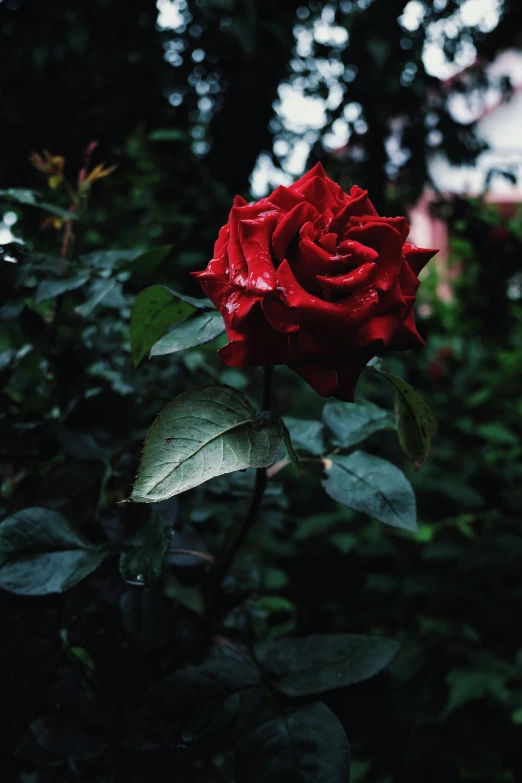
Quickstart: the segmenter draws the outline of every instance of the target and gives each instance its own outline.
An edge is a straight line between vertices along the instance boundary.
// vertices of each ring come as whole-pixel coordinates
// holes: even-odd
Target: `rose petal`
[[[411,310],[404,323],[397,331],[388,345],[388,350],[407,350],[412,348],[425,346],[425,342],[418,332],[415,321],[413,306],[415,297],[411,297]]]
[[[293,191],[293,190],[280,185],[276,189],[272,194],[267,197],[267,201],[278,207],[285,212],[290,212],[297,204],[305,203],[302,195]]]
[[[334,396],[338,388],[338,376],[335,370],[324,365],[311,363],[309,364],[300,363],[296,364],[292,363],[287,366],[295,372],[319,394],[324,397]]]
[[[420,282],[406,261],[403,261],[399,278],[402,291],[406,295],[411,296],[415,295],[420,285]]]
[[[324,179],[328,178],[327,177],[326,173],[321,163],[317,163],[311,170],[306,173],[298,180],[289,187],[289,190],[293,191],[300,192],[303,185],[304,185],[311,179],[318,177]]]
[[[312,222],[307,222],[301,227],[299,234],[301,239],[308,239],[313,242],[317,237],[317,232]]]
[[[245,292],[243,288],[228,294],[225,300],[222,300],[221,305],[219,309],[223,317],[227,330],[240,328],[244,320],[250,313],[255,304],[261,301],[261,297]]]
[[[380,296],[380,305],[377,309],[377,313],[369,321],[358,328],[354,337],[354,344],[361,348],[372,348],[374,354],[384,349],[401,329],[408,318],[413,306],[416,297],[401,297],[402,301],[399,307],[393,301],[385,305],[382,300],[386,297],[394,297],[394,290],[388,293]],[[391,307],[388,311],[381,312],[381,307]]]
[[[220,357],[228,366],[255,366],[271,364],[286,364],[292,357],[287,338],[273,330],[269,325],[259,307],[252,310],[248,318],[243,324],[240,331],[227,328],[228,344],[219,350]]]
[[[433,249],[419,248],[411,243],[405,243],[403,249],[404,254],[407,261],[414,274],[418,276],[420,272],[428,262],[439,250]]]
[[[301,202],[281,218],[274,230],[272,238],[272,246],[274,255],[277,261],[282,261],[290,244],[305,224],[316,219],[318,215],[317,211],[314,206],[305,202]]]
[[[374,215],[378,214],[368,198],[368,192],[354,186],[350,192],[354,194],[337,213],[330,227],[331,231],[341,234],[347,225],[350,218],[355,216]]]
[[[331,396],[346,402],[354,402],[356,385],[361,373],[371,356],[364,352],[358,352],[346,359],[336,360],[333,364],[327,363],[292,363],[288,366],[307,382],[316,392],[325,397]]]
[[[236,289],[230,282],[228,275],[228,266],[226,257],[212,258],[207,267],[204,271],[191,273],[198,281],[207,297],[212,301],[220,311],[227,299]]]
[[[248,271],[247,290],[256,294],[263,295],[270,291],[275,290],[277,283],[271,252],[271,239],[276,218],[275,216],[268,216],[267,218],[255,220],[239,220],[239,236],[243,253],[247,264]]]
[[[318,212],[324,214],[328,209],[332,210],[337,208],[337,203],[327,186],[325,179],[319,176],[316,176],[308,180],[296,191],[305,196],[308,202],[314,205]]]
[[[320,246],[324,249],[331,255],[336,255],[337,251],[338,235],[334,233],[328,233],[319,238],[319,242]]]
[[[373,283],[374,287],[378,290],[383,291],[389,290],[399,277],[402,265],[402,239],[398,230],[389,224],[377,222],[372,222],[365,225],[351,227],[347,233],[347,238],[356,240],[378,252],[379,256],[378,261],[379,271]]]
[[[357,208],[363,210],[360,214],[369,215],[379,215],[368,196],[368,191],[355,185],[350,189],[350,198],[357,202],[358,206]]]
[[[367,215],[363,215],[352,219],[352,225],[365,225],[369,223],[384,223],[397,229],[401,236],[403,242],[405,242],[410,232],[410,228],[406,218],[401,216],[397,217],[384,217]]]
[[[406,318],[407,312],[407,298],[403,294],[401,285],[398,279],[390,289],[379,294],[379,305],[375,311],[375,315],[386,314],[392,313],[396,314],[397,322],[400,323]],[[403,311],[401,315],[401,310]]]
[[[222,255],[225,251],[228,245],[230,235],[230,231],[228,223],[219,230],[218,237],[215,243],[213,256],[216,258]]]
[[[377,274],[378,268],[377,264],[373,263],[366,263],[344,275],[340,275],[336,277],[316,276],[322,288],[325,298],[329,301],[336,301],[350,293],[356,290],[367,287],[373,280]]]
[[[317,275],[331,268],[333,272],[342,271],[345,267],[340,263],[336,267],[331,267],[331,257],[329,253],[307,237],[299,242],[298,249],[290,254],[288,260],[295,275],[301,285],[308,291],[318,296],[321,296],[321,288],[316,279]]]
[[[281,333],[292,333],[297,331],[301,328],[295,321],[295,317],[291,309],[276,296],[267,296],[262,299],[261,305],[264,315],[272,328]]]
[[[237,208],[233,207],[229,215],[230,237],[228,248],[228,255],[230,279],[232,283],[240,287],[246,285],[248,270],[246,260],[244,256],[240,241],[238,224],[241,208]]]
[[[364,290],[353,294],[336,302],[327,302],[318,297],[309,294],[298,282],[287,260],[283,260],[277,271],[277,275],[283,303],[294,309],[293,322],[301,326],[310,325],[324,329],[345,330],[369,317],[378,305],[379,296],[376,290],[370,287]]]

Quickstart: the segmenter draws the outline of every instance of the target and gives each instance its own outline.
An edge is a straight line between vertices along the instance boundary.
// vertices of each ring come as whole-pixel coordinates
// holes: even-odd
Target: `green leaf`
[[[111,270],[115,267],[119,267],[125,265],[121,262],[131,262],[144,254],[143,249],[129,249],[125,250],[95,251],[80,257],[82,262],[87,265],[102,270]]]
[[[152,515],[145,525],[132,536],[125,540],[126,550],[120,555],[120,570],[125,580],[131,584],[143,586],[156,582],[160,578],[165,554],[172,534],[172,527],[168,519],[159,515]]]
[[[190,489],[216,476],[252,467],[265,467],[275,462],[282,438],[281,425],[273,419],[262,425],[257,422],[255,410],[240,391],[228,386],[206,386],[182,394],[165,407],[153,424],[146,438],[141,462],[133,491],[130,499],[136,502],[152,502],[165,499]]]
[[[335,500],[356,511],[364,513],[389,525],[413,531],[417,530],[415,496],[410,483],[399,469],[387,461],[361,451],[357,451],[347,456],[333,456],[325,461],[327,477],[321,482],[327,493]]]
[[[90,315],[90,314],[116,286],[117,282],[113,277],[108,279],[95,279],[92,283],[87,294],[87,298],[85,302],[75,308],[75,312],[83,317]]]
[[[182,130],[178,129],[158,129],[151,132],[148,137],[150,141],[182,141],[188,138],[186,132]]]
[[[66,519],[58,512],[41,508],[29,508],[15,514],[2,522],[0,526],[0,587],[14,593],[25,595],[45,595],[64,591],[83,579],[96,569],[105,557],[106,553],[72,529]]]
[[[166,577],[164,587],[164,592],[168,597],[177,601],[190,610],[201,616],[205,615],[206,608],[204,599],[199,587],[184,584],[177,579],[173,574],[169,573]]]
[[[282,713],[254,727],[239,742],[236,754],[236,783],[321,783],[349,783],[350,749],[343,728],[334,714],[322,702],[315,702],[290,712]]]
[[[294,448],[303,450],[315,455],[323,455],[326,449],[324,434],[324,428],[320,421],[312,420],[303,420],[285,416],[284,420],[289,432]]]
[[[275,677],[273,685],[277,690],[288,696],[302,696],[315,694],[347,686],[372,677],[388,665],[399,650],[400,644],[390,639],[360,635],[342,634],[311,635],[304,638],[285,638],[278,641],[270,648],[265,661],[265,669]]]
[[[145,274],[150,273],[157,269],[171,251],[173,247],[172,245],[164,245],[140,253],[137,257],[130,259],[124,259],[118,263],[118,269],[128,270],[133,274]]]
[[[284,443],[288,453],[289,459],[296,472],[300,475],[302,475],[302,469],[300,464],[299,459],[294,449],[288,428],[283,420],[282,422]]]
[[[334,444],[343,448],[350,448],[378,431],[388,429],[396,429],[392,416],[385,410],[369,402],[353,403],[333,402],[325,405],[323,411],[323,420],[333,435],[332,440]]]
[[[57,297],[66,292],[80,288],[90,279],[90,271],[84,270],[68,278],[60,278],[53,280],[45,280],[41,282],[37,288],[34,301],[38,304],[43,301]]]
[[[11,188],[6,190],[0,190],[0,197],[19,203],[32,206],[43,209],[48,212],[67,220],[75,220],[79,217],[74,213],[46,202],[39,201],[36,192],[26,189]]]
[[[198,346],[211,341],[224,332],[225,328],[222,316],[218,312],[210,311],[200,315],[196,315],[176,325],[173,330],[166,334],[151,348],[150,357],[174,353]]]
[[[215,311],[216,308],[210,300],[206,298],[196,297],[189,296],[179,292],[169,289],[173,295],[185,302],[191,305],[197,309],[206,310],[211,310]]]
[[[192,306],[178,299],[167,289],[161,286],[152,286],[142,291],[135,300],[132,310],[130,323],[131,348],[134,365],[137,366],[155,343],[164,335],[172,324],[184,319],[195,311]]]
[[[450,687],[447,703],[439,718],[444,720],[456,710],[465,704],[489,697],[492,701],[505,702],[510,694],[506,687],[506,683],[509,678],[509,672],[499,672],[480,669],[475,670],[459,668],[453,670],[447,675],[446,680]]]
[[[12,188],[5,190],[0,190],[0,196],[10,200],[25,204],[34,205],[36,204],[37,199],[34,191],[27,189]]]
[[[372,369],[371,371],[379,374],[387,379],[395,389],[395,417],[398,430],[398,436],[401,447],[408,458],[413,464],[415,470],[419,470],[426,460],[429,453],[431,442],[437,430],[437,425],[435,417],[429,406],[417,392],[407,383],[401,379],[390,374]]]

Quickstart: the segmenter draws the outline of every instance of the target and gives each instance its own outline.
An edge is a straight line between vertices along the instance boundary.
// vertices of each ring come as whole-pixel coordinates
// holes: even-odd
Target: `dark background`
[[[179,391],[218,380],[258,393],[257,370],[243,374],[221,367],[213,346],[134,369],[129,357],[128,326],[132,300],[143,287],[159,281],[197,295],[188,273],[204,266],[236,192],[249,198],[249,178],[262,151],[281,164],[271,148],[275,137],[295,144],[297,136],[281,125],[274,109],[279,84],[301,75],[308,91],[326,99],[329,89],[318,71],[321,61],[337,62],[345,96],[338,109],[328,111],[307,165],[320,159],[339,184],[364,186],[382,214],[405,214],[426,185],[430,127],[440,128],[439,146],[453,163],[471,162],[482,147],[472,127],[456,124],[446,109],[445,86],[425,73],[421,55],[429,24],[458,10],[457,0],[426,4],[424,22],[412,33],[397,24],[405,3],[388,0],[327,3],[337,23],[349,30],[348,44],[336,47],[315,42],[310,57],[293,53],[295,23],[311,28],[325,4],[288,0],[192,0],[181,10],[186,22],[176,31],[158,29],[156,5],[150,0],[3,0],[0,4],[1,187],[40,188],[48,201],[67,207],[66,195],[47,191],[45,180],[27,162],[32,151],[46,149],[65,157],[67,175],[74,180],[88,142],[99,140],[96,161],[119,164],[116,172],[95,187],[76,255],[96,250],[173,246],[157,277],[138,275],[118,282],[121,298],[107,301],[82,320],[72,314],[78,292],[64,302],[59,334],[50,334],[48,312],[31,301],[32,277],[20,282],[2,263],[0,295],[4,320],[0,333],[1,518],[29,505],[58,509],[96,542],[138,521],[141,513],[116,507],[133,481],[143,437],[155,414]],[[320,492],[319,483],[285,476],[266,501],[262,528],[251,538],[229,587],[231,634],[252,626],[257,637],[337,631],[381,633],[403,641],[403,650],[388,672],[329,698],[353,745],[353,781],[387,783],[520,780],[522,677],[520,492],[522,340],[519,300],[508,293],[520,271],[522,224],[517,207],[507,215],[476,200],[452,199],[439,206],[451,229],[451,264],[459,264],[452,304],[437,301],[435,271],[426,276],[420,297],[432,313],[418,322],[428,344],[423,351],[390,359],[388,368],[410,381],[430,403],[440,424],[430,460],[417,475],[403,462],[393,435],[371,439],[369,449],[401,465],[416,488],[420,532],[405,535],[340,509]],[[38,599],[1,594],[0,668],[2,680],[0,748],[8,781],[232,780],[226,751],[185,751],[174,743],[150,749],[127,718],[139,707],[147,686],[190,659],[191,612],[164,606],[165,596],[152,587],[135,593],[109,564],[64,596]],[[187,546],[217,552],[223,527],[235,524],[243,486],[232,479],[186,495],[170,511]],[[462,40],[472,40],[484,65],[503,49],[521,46],[522,6],[505,1],[498,26],[490,33],[464,28],[444,44],[450,59]],[[30,248],[57,255],[61,237],[51,228],[41,230],[42,211],[4,203],[18,218],[12,230]],[[344,157],[331,155],[321,142],[347,102],[358,102],[367,128],[354,134]],[[319,416],[322,401],[282,368],[277,393],[280,411],[295,416]],[[390,166],[385,144],[393,117],[403,121],[402,146],[410,155],[401,166]],[[390,391],[369,380],[361,382],[360,396],[391,409]],[[71,654],[71,646],[87,651],[95,672]],[[198,577],[185,563],[182,576],[190,586]],[[403,78],[408,62],[417,66],[413,78]],[[485,78],[480,63],[473,72],[478,83]]]

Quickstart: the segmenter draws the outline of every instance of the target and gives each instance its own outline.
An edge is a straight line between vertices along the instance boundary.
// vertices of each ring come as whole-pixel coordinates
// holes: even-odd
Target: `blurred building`
[[[450,272],[447,266],[448,250],[448,230],[445,221],[433,215],[430,207],[435,201],[455,195],[476,197],[481,195],[486,202],[498,204],[508,215],[522,200],[522,51],[504,51],[485,69],[489,86],[485,88],[476,82],[476,71],[472,66],[443,83],[450,111],[456,120],[464,124],[476,122],[477,135],[488,144],[488,149],[480,154],[472,166],[455,166],[449,163],[442,151],[434,152],[428,167],[434,187],[427,187],[419,201],[410,212],[411,240],[420,246],[441,248],[436,260],[441,274],[440,294],[442,298],[451,298],[449,283]]]

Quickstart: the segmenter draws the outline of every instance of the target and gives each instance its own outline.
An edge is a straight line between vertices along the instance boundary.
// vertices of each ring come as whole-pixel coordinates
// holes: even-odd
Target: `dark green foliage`
[[[260,723],[248,732],[238,747],[236,767],[236,778],[239,783],[262,783],[268,780],[280,783],[291,780],[297,783],[349,783],[350,750],[341,725],[333,713],[323,703],[315,702],[303,708],[285,712]]]
[[[59,513],[40,508],[28,508],[4,520],[0,526],[0,586],[11,592],[26,595],[44,595],[62,592],[85,578],[100,565],[106,554],[100,547],[95,547],[70,527],[64,517]]]
[[[325,458],[326,479],[322,481],[326,492],[336,500],[354,510],[364,513],[389,525],[415,531],[416,527],[416,511],[414,494],[410,484],[401,471],[389,462],[361,451],[357,451],[346,457],[335,456]]]
[[[428,269],[418,296],[431,312],[419,321],[426,349],[385,358],[378,368],[408,380],[440,422],[428,458],[418,474],[398,448],[389,385],[370,371],[362,375],[355,405],[321,400],[285,368],[276,368],[274,410],[287,424],[302,475],[290,467],[282,446],[256,520],[219,592],[212,591],[212,571],[248,510],[255,471],[227,473],[159,504],[129,504],[143,443],[154,418],[179,394],[210,384],[237,388],[256,412],[260,411],[261,370],[226,368],[217,357],[224,324],[188,273],[205,266],[236,191],[248,197],[248,177],[263,150],[280,166],[286,141],[292,151],[303,134],[283,127],[273,112],[280,82],[311,76],[306,92],[327,98],[326,65],[339,63],[343,100],[330,103],[310,154],[346,187],[358,182],[384,214],[402,214],[425,184],[431,123],[441,131],[444,152],[455,162],[471,161],[480,148],[471,127],[454,124],[437,81],[426,74],[421,58],[428,23],[452,16],[459,2],[426,4],[424,21],[415,32],[398,25],[405,1],[307,3],[302,0],[190,0],[185,29],[159,31],[154,1],[0,1],[0,82],[3,111],[0,207],[18,219],[11,229],[20,240],[0,247],[0,664],[1,678],[0,768],[7,783],[95,782],[258,783],[282,781],[377,783],[516,783],[519,773],[522,679],[520,611],[522,459],[520,268],[522,237],[520,210],[505,214],[474,199],[439,205],[451,228],[455,300],[446,305],[436,297],[436,274]],[[97,159],[120,167],[92,189],[86,213],[76,221],[64,188],[51,189],[27,161],[33,149],[65,155],[67,179],[74,183],[90,139],[101,141]],[[518,41],[521,29],[519,4],[506,2],[499,26],[490,33],[463,29],[443,43],[450,57],[467,35],[486,58]],[[326,7],[350,35],[346,46],[312,41],[310,55],[293,52],[295,23],[310,32]],[[139,319],[139,341],[131,339],[131,315],[137,299],[153,287],[171,293],[161,331]],[[395,405],[399,438],[410,461],[424,461],[429,445],[400,399]],[[360,105],[350,144],[339,157],[327,152],[325,134],[349,102]],[[392,118],[405,117],[401,145],[411,157],[394,170],[385,151]],[[75,242],[62,254],[63,229],[39,227],[46,216],[74,220]],[[358,470],[369,483],[373,468],[385,471],[390,489],[382,499],[383,481],[360,492]]]
[[[372,676],[389,664],[399,648],[398,643],[387,639],[374,638],[357,635],[329,635],[281,639],[271,647],[264,662],[266,669],[275,678],[273,684],[276,690],[289,696],[302,696],[321,693],[354,684]]]
[[[185,318],[193,313],[195,308],[185,302],[179,300],[165,288],[158,286],[153,286],[146,289],[136,298],[131,316],[130,330],[132,351],[134,363],[136,367],[147,354],[152,346],[162,337],[173,324]]]

